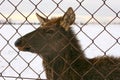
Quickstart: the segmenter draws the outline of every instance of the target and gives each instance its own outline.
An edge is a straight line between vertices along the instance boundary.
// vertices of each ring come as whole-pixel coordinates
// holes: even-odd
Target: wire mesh
[[[44,75],[44,69],[39,69],[38,71],[38,67],[42,67],[40,63],[36,64],[36,61],[40,61],[42,62],[41,58],[37,55],[28,53],[28,55],[22,52],[17,50],[14,45],[15,40],[19,37],[38,28],[40,24],[38,22],[34,15],[37,12],[44,16],[48,18],[52,16],[64,14],[64,13],[69,6],[73,7],[75,12],[77,16],[77,19],[73,26],[76,26],[78,31],[74,33],[76,36],[80,35],[84,35],[86,41],[84,40],[86,43],[83,48],[83,51],[89,54],[92,47],[98,51],[94,54],[97,55],[96,53],[100,53],[100,55],[111,55],[112,52],[119,55],[120,45],[120,28],[118,27],[120,24],[120,18],[119,1],[109,0],[95,0],[94,5],[90,5],[90,1],[86,0],[68,0],[70,1],[62,0],[18,0],[14,1],[10,0],[1,0],[0,3],[0,80],[30,80],[40,78],[38,79],[45,80],[43,79],[42,79],[41,75]],[[87,25],[93,25],[91,24],[97,25],[94,27],[96,31],[97,32],[93,32],[93,27],[89,26]],[[106,38],[102,39],[100,38],[104,36],[108,36]],[[117,4],[113,6],[113,3]],[[117,32],[113,32],[114,29]],[[110,25],[115,25],[114,27]],[[115,49],[117,51],[112,51]],[[26,74],[27,72],[31,74]],[[103,45],[107,45],[108,46],[103,46]],[[22,30],[26,30],[25,32]],[[108,41],[106,40],[110,40],[110,42]],[[24,56],[29,56],[27,57]]]

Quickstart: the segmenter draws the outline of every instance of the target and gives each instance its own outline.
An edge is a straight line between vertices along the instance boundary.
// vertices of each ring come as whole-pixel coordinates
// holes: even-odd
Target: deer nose
[[[22,45],[22,41],[23,40],[19,39],[15,42],[15,45],[16,47]]]

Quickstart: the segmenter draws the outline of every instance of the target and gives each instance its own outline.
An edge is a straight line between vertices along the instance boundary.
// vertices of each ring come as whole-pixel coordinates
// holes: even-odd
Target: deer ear
[[[69,29],[70,25],[72,25],[74,23],[75,19],[75,14],[72,8],[70,7],[66,12],[62,18],[60,22],[60,25],[67,31]]]
[[[46,24],[44,23],[48,21],[46,20],[48,19],[44,18],[37,13],[36,14],[36,15],[38,19],[41,24]]]

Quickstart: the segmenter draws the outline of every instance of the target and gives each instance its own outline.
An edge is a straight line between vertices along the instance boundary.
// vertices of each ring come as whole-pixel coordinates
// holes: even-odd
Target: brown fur
[[[110,57],[104,56],[100,58],[88,59],[85,57],[83,52],[71,28],[70,29],[70,25],[74,23],[75,17],[74,10],[73,12],[72,8],[69,8],[63,17],[56,18],[49,20],[50,19],[46,19],[37,14],[37,16],[39,20],[41,23],[41,27],[40,27],[36,30],[18,39],[15,43],[16,47],[18,47],[19,50],[24,51],[34,52],[41,56],[41,57],[43,60],[43,65],[46,73],[47,79],[48,80],[120,80],[120,58],[116,59],[112,57]]]

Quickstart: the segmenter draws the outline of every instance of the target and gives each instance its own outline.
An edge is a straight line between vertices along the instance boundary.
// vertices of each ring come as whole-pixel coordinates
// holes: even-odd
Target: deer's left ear
[[[72,8],[70,7],[66,12],[62,18],[60,22],[60,25],[67,31],[69,29],[70,25],[72,25],[74,23],[75,19],[75,14]]]
[[[38,19],[41,24],[41,25],[45,25],[48,20],[48,19],[41,16],[37,13],[36,14],[36,15]]]

